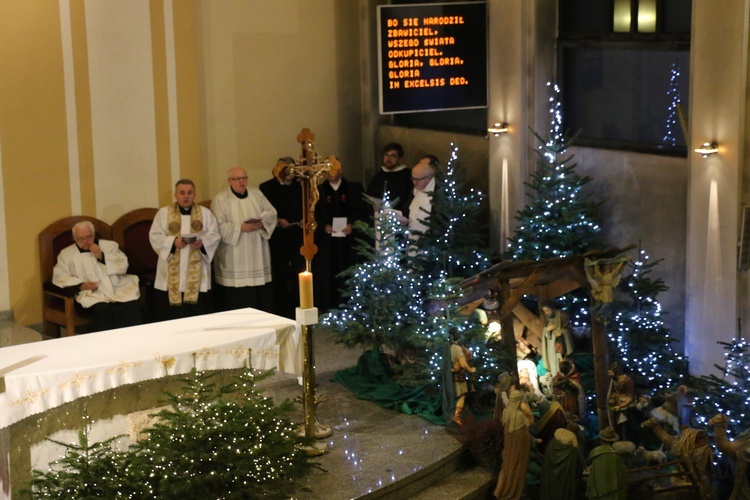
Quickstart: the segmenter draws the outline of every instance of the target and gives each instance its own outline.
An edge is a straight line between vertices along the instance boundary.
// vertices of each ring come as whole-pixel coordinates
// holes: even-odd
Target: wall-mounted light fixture
[[[509,132],[509,126],[507,122],[502,123],[496,123],[491,127],[487,129],[488,132],[494,134],[495,137],[497,137],[501,134]]]
[[[614,0],[613,9],[613,31],[616,33],[628,33],[637,31],[639,33],[655,33],[657,24],[657,0]]]
[[[615,33],[630,32],[631,28],[631,12],[632,14],[631,0],[614,0],[613,17],[613,30]]]
[[[657,8],[657,0],[639,0],[638,6],[637,27],[639,33],[656,33]]]
[[[699,147],[694,150],[697,153],[701,154],[703,158],[705,158],[710,155],[718,153],[718,144],[715,140],[711,142],[705,142]]]

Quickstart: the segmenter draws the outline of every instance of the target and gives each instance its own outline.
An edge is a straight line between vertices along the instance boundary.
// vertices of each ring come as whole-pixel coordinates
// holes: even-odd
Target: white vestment
[[[203,227],[202,231],[196,233],[191,230],[191,215],[181,215],[181,230],[180,235],[197,234],[198,239],[202,240],[205,253],[201,252],[201,273],[200,292],[207,292],[211,287],[211,262],[218,246],[220,238],[216,219],[210,210],[202,206],[198,205],[201,210]],[[157,267],[154,288],[158,290],[168,291],[168,262],[173,256],[171,250],[176,237],[168,234],[168,213],[170,205],[159,209],[152,224],[149,234],[150,244],[159,257]],[[185,279],[189,256],[190,244],[180,249],[176,249],[175,252],[181,252],[180,261],[180,293],[185,291]]]
[[[116,242],[107,240],[99,240],[98,244],[103,254],[105,262],[100,262],[92,252],[81,252],[75,244],[69,246],[63,249],[58,256],[57,262],[53,270],[52,283],[62,288],[79,285],[85,282],[95,282],[99,284],[97,291],[87,290],[80,291],[76,296],[76,301],[86,308],[98,303],[127,302],[138,299],[140,296],[138,276],[126,274],[128,266],[127,256],[120,250]]]
[[[272,281],[271,266],[271,255],[268,241],[276,227],[277,213],[275,209],[258,188],[247,188],[247,198],[238,198],[228,186],[212,200],[211,208],[217,218],[221,240],[214,261],[214,274],[216,282],[220,285],[228,287],[261,286]],[[259,219],[263,225],[262,229],[249,232],[241,232],[241,224],[252,219]]]
[[[415,241],[419,239],[420,235],[415,233],[424,233],[430,227],[425,222],[430,216],[432,205],[431,193],[435,192],[436,180],[434,176],[427,185],[424,190],[419,190],[414,188],[413,193],[414,197],[410,204],[409,211],[409,223],[410,239]]]
[[[424,190],[413,189],[413,198],[409,207],[409,237],[410,243],[408,251],[408,255],[413,258],[416,254],[416,243],[424,232],[426,232],[429,226],[427,220],[430,216],[432,208],[432,193],[434,193],[437,180],[433,177],[427,185]]]

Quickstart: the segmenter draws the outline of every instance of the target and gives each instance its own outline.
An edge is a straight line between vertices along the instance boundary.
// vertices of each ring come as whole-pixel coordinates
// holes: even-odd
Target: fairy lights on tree
[[[681,73],[676,63],[672,63],[670,71],[670,79],[667,92],[669,100],[668,112],[665,125],[665,133],[663,137],[663,141],[666,145],[673,146],[678,146],[682,144],[675,133],[677,127],[679,116],[678,110],[681,100],[679,89],[679,81]]]
[[[117,451],[113,445],[120,435],[97,444],[88,442],[88,424],[80,434],[78,445],[61,444],[67,448],[65,456],[51,465],[48,471],[33,471],[28,490],[35,497],[60,498],[288,498],[297,488],[296,481],[310,469],[309,457],[302,447],[310,441],[299,435],[297,428],[287,417],[293,405],[289,400],[277,405],[255,388],[255,384],[272,372],[256,375],[249,369],[232,383],[220,387],[211,381],[214,374],[196,371],[184,380],[185,385],[179,394],[166,393],[167,408],[156,413],[158,420],[154,425],[144,430],[145,438],[124,451]]]
[[[337,309],[333,309],[321,318],[321,325],[330,329],[336,341],[350,348],[359,347],[366,349],[399,351],[412,328],[423,320],[423,296],[419,286],[420,282],[407,268],[407,228],[399,223],[391,202],[386,195],[381,210],[376,212],[376,230],[359,221],[356,227],[359,232],[370,235],[378,242],[375,246],[372,239],[358,237],[356,251],[364,261],[345,271],[346,280],[343,295],[349,299]]]
[[[694,407],[699,423],[704,425],[711,418],[720,412],[729,418],[727,428],[731,435],[737,438],[748,439],[747,433],[750,429],[750,345],[746,339],[734,339],[730,342],[719,342],[724,348],[725,366],[715,366],[720,376],[712,374],[703,376],[697,381],[702,394],[694,399]]]
[[[597,220],[599,203],[591,202],[583,189],[592,179],[578,175],[572,154],[567,153],[568,146],[574,141],[575,137],[569,139],[562,133],[562,117],[558,86],[547,83],[552,89],[549,112],[551,117],[549,134],[546,140],[534,132],[539,144],[534,152],[538,155],[537,169],[525,184],[531,190],[527,195],[530,201],[516,216],[517,226],[513,237],[509,238],[508,258],[515,261],[555,258],[584,254],[600,245],[599,236],[601,229]],[[569,312],[574,328],[585,328],[588,324],[588,299],[583,293],[571,293],[559,304]]]
[[[657,296],[669,289],[661,278],[654,278],[651,273],[661,260],[649,262],[649,257],[645,251],[640,248],[637,260],[628,264],[629,274],[622,279],[618,289],[627,298],[616,302],[613,320],[609,325],[610,351],[610,359],[620,361],[627,369],[640,393],[647,391],[651,394],[662,391],[674,391],[687,375],[687,360],[671,348],[676,340],[669,335],[669,331],[664,325],[662,319],[662,308]]]

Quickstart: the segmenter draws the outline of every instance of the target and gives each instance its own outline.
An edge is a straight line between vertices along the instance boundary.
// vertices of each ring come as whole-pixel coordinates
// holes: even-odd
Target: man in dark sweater
[[[384,146],[383,151],[383,164],[368,185],[366,193],[370,196],[382,200],[387,190],[388,198],[392,203],[392,208],[399,210],[406,216],[408,213],[408,204],[406,204],[406,200],[413,187],[411,177],[411,170],[403,162],[404,151],[401,145],[397,143],[389,143]],[[399,199],[397,203],[393,204],[395,199]]]

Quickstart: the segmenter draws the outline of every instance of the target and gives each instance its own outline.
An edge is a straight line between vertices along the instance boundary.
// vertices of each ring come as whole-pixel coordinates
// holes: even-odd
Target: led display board
[[[482,108],[487,106],[487,2],[459,2],[454,3],[394,5],[378,6],[379,109],[382,114],[455,109]]]

